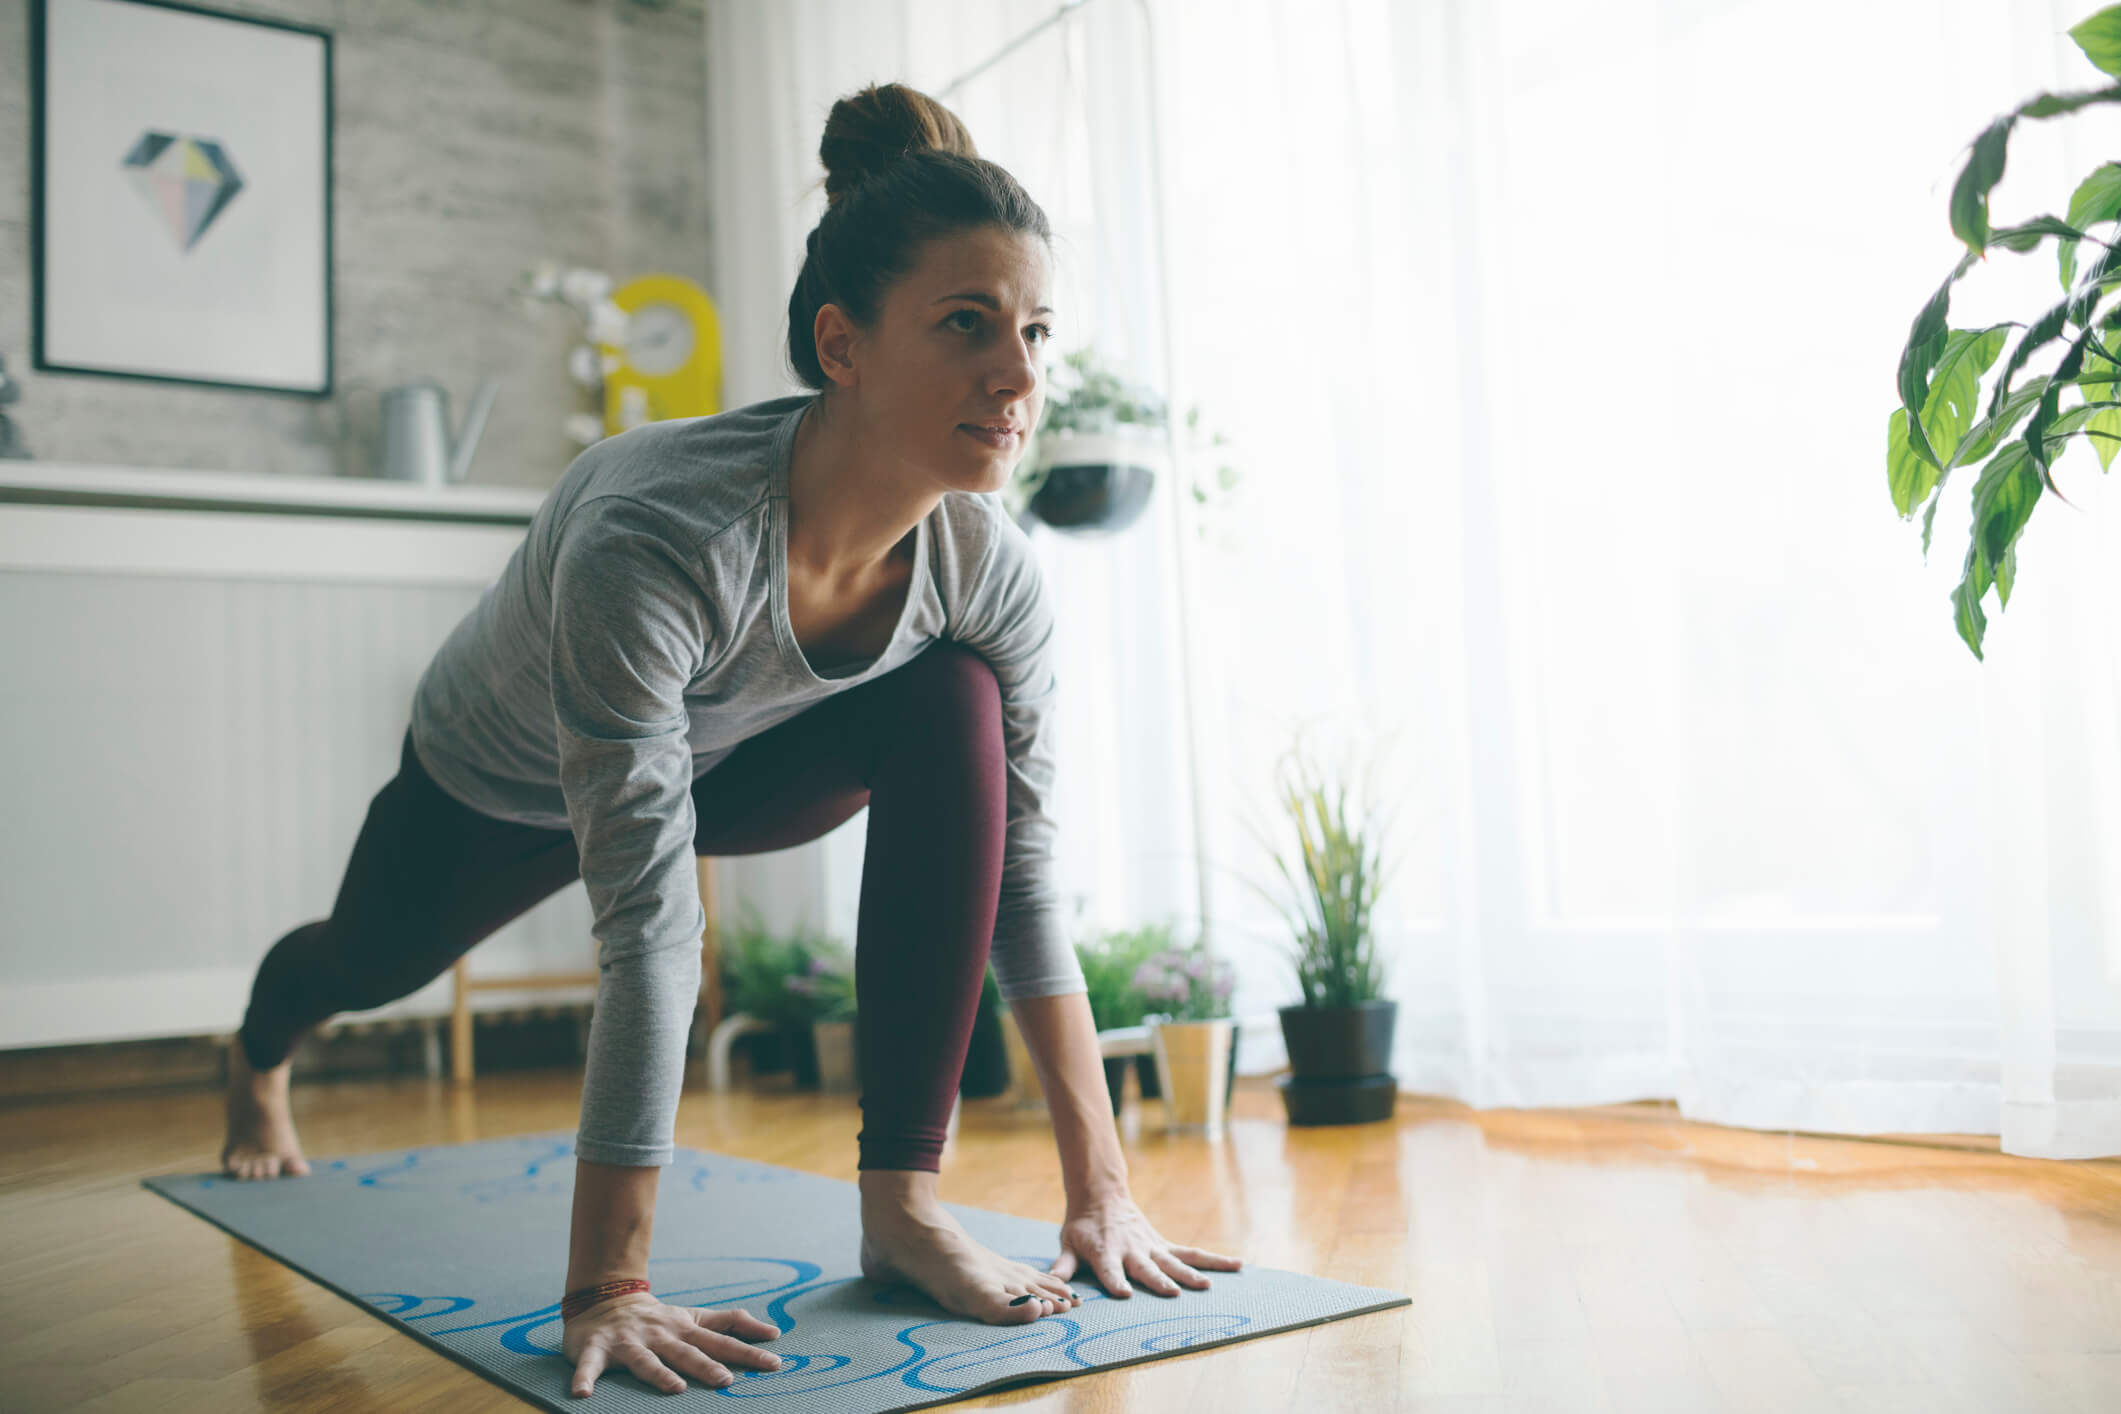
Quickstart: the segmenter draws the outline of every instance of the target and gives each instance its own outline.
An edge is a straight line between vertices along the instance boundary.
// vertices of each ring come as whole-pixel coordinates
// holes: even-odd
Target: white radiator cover
[[[540,496],[485,487],[459,497],[385,485],[89,467],[77,481],[121,498],[130,478],[165,498],[192,488],[191,507],[0,501],[0,950],[0,1048],[234,1032],[259,959],[286,930],[327,915],[371,798],[394,775],[414,684],[436,647],[508,561]],[[473,975],[593,968],[589,902],[576,882],[491,936],[469,956]],[[450,990],[447,973],[417,993],[361,1017],[446,1014]],[[37,463],[0,477],[0,498],[58,484],[70,469]],[[426,500],[437,514],[508,514],[513,523],[373,518],[347,509],[400,514]],[[276,488],[317,505],[278,511],[212,510],[213,499],[260,501]],[[515,1005],[523,994],[475,993],[481,1009]],[[587,988],[539,991],[537,1000],[589,999]]]

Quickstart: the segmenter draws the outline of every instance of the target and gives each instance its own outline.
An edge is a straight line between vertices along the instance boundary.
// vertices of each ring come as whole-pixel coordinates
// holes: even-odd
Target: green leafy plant
[[[1134,973],[1147,958],[1171,945],[1172,925],[1166,921],[1131,930],[1103,930],[1086,943],[1076,943],[1076,952],[1084,974],[1094,1022],[1100,1031],[1140,1025],[1148,1012],[1148,1001],[1134,986]]]
[[[1950,197],[1950,227],[1968,251],[1915,319],[1897,374],[1901,405],[1889,415],[1888,479],[1893,502],[1903,521],[1927,498],[1921,545],[1926,562],[1936,507],[1951,471],[1986,458],[1972,490],[1972,527],[1961,578],[1951,595],[1957,632],[1979,659],[1986,627],[1981,601],[1992,585],[2005,609],[2017,574],[2016,543],[2044,489],[2071,505],[2054,482],[2050,465],[2074,434],[2091,439],[2105,473],[2121,440],[2121,404],[2113,394],[2121,368],[2121,305],[2101,303],[2121,281],[2121,247],[2090,232],[2121,219],[2121,163],[2106,162],[2081,182],[2069,201],[2067,220],[2046,214],[2012,227],[1990,227],[1988,196],[2004,172],[2008,139],[2019,119],[2049,119],[2093,104],[2121,102],[2121,85],[2061,94],[2041,94],[1996,119],[1974,139]],[[2025,254],[2051,236],[2057,239],[2060,284],[2067,296],[2027,327],[2010,320],[1980,329],[1950,329],[1947,322],[1951,287],[1994,245]],[[2068,31],[2090,61],[2107,75],[2121,76],[2121,5],[2107,6]],[[2055,371],[2012,385],[2034,352],[2066,339]],[[1980,382],[2000,356],[2010,328],[2026,328],[1983,405]],[[2075,266],[2080,241],[2099,248],[2081,279]],[[2059,401],[2072,388],[2084,400],[2065,410]]]
[[[804,972],[784,978],[783,984],[786,989],[809,1000],[812,1019],[816,1021],[852,1021],[856,1014],[856,992],[851,958],[835,952],[829,955],[812,957]]]
[[[1383,887],[1382,830],[1361,819],[1349,822],[1345,774],[1329,772],[1314,762],[1299,740],[1276,766],[1277,795],[1295,829],[1298,845],[1295,868],[1262,837],[1260,841],[1296,898],[1296,912],[1285,914],[1293,940],[1287,954],[1307,1006],[1345,1006],[1382,997],[1382,962],[1374,949],[1373,910]],[[1254,888],[1281,910],[1281,901],[1255,884]]]
[[[1188,946],[1160,949],[1139,964],[1132,978],[1133,989],[1143,997],[1153,1014],[1174,1021],[1204,1021],[1229,1017],[1229,999],[1234,986],[1234,970],[1228,961],[1210,955],[1198,941]]]
[[[743,922],[720,930],[719,955],[726,1009],[731,1013],[746,1013],[776,1026],[804,1025],[815,1020],[851,1019],[855,1009],[851,955],[843,945],[823,933],[801,931],[785,936],[765,928],[754,907],[747,907]]]

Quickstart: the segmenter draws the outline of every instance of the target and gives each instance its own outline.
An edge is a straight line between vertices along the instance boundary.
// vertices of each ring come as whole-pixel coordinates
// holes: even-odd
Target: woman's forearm
[[[566,1292],[616,1278],[646,1278],[660,1167],[610,1165],[577,1158]]]
[[[1105,1078],[1097,1033],[1085,992],[1021,998],[1008,1003],[1037,1070],[1055,1132],[1062,1165],[1068,1205],[1073,1208],[1108,1197],[1125,1197],[1128,1193],[1128,1177]]]

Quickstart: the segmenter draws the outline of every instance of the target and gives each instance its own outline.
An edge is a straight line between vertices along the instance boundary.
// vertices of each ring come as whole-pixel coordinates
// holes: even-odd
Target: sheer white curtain
[[[1893,517],[1882,463],[1897,360],[1914,315],[1958,257],[1945,207],[1966,144],[1989,119],[2037,92],[2105,83],[2063,32],[2097,4],[1728,0],[1728,4],[1163,0],[1154,4],[1180,395],[1231,436],[1243,482],[1204,517],[1193,620],[1204,671],[1190,720],[1177,713],[1167,522],[1091,546],[1035,535],[1064,608],[1063,868],[1093,916],[1126,923],[1192,904],[1183,732],[1202,752],[1211,936],[1241,964],[1241,1015],[1295,999],[1275,912],[1246,885],[1274,878],[1241,821],[1273,826],[1272,765],[1302,723],[1357,751],[1388,740],[1396,866],[1378,923],[1401,1013],[1395,1065],[1404,1087],[1496,1107],[1674,1097],[1689,1117],[1752,1127],[1842,1132],[2000,1132],[2006,1151],[2065,1158],[2121,1152],[2121,501],[2082,445],[2055,472],[2077,510],[2046,497],[2022,539],[2020,580],[1978,663],[1953,633],[1947,598],[1967,542],[1969,474],[1948,488],[1926,566],[1918,527]],[[1065,229],[1062,348],[1094,336],[1153,380],[1162,373],[1140,74],[1147,48],[1132,0],[1098,0],[969,85],[952,105]],[[876,74],[936,89],[1051,9],[1048,6],[729,6],[791,55],[785,75],[709,42],[715,113],[780,84],[830,97]],[[2114,147],[2121,120],[2102,110],[2019,127],[1993,207],[1999,225],[2052,211]],[[1994,256],[1957,287],[1952,326],[2032,319],[2060,295],[2051,253]],[[726,231],[753,218],[722,185],[721,284],[784,302],[807,219],[754,270]],[[840,33],[859,16],[894,35],[831,69],[798,26]],[[796,181],[811,177],[823,106],[795,118]],[[1254,1034],[1245,1064],[1271,1060],[1276,1037]],[[731,370],[752,356],[731,320]]]
[[[710,2],[706,30],[715,280],[723,327],[726,405],[735,406],[801,389],[785,368],[786,305],[808,234],[825,207],[817,148],[832,102],[873,82],[900,81],[934,95],[1056,11],[1053,0],[939,1],[900,4]],[[1080,929],[1176,918],[1190,932],[1198,898],[1186,781],[1168,503],[1162,494],[1131,528],[1107,539],[1072,539],[1040,526],[1031,537],[1057,605],[1058,776],[1052,810],[1059,827],[1059,870]],[[1055,228],[1058,349],[1091,342],[1134,376],[1159,384],[1162,363],[1146,170],[1134,145],[1147,125],[1146,49],[1132,0],[1097,0],[982,74],[949,100],[986,156],[1004,164],[1045,208]],[[854,941],[867,812],[821,841],[796,849],[718,863],[730,909],[752,904],[774,925],[820,925]]]

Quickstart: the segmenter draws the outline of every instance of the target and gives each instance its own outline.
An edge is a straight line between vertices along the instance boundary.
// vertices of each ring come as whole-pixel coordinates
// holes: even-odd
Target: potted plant
[[[822,954],[812,956],[804,973],[784,977],[784,986],[808,1000],[811,1014],[810,1028],[820,1090],[830,1093],[845,1093],[859,1090],[856,1031],[858,1020],[852,958],[836,945]]]
[[[1235,1023],[1228,1010],[1234,977],[1228,962],[1210,955],[1197,942],[1190,947],[1164,949],[1147,958],[1135,971],[1133,984],[1153,1009],[1148,1020],[1168,1130],[1201,1131],[1213,1138],[1223,1131],[1234,1065]]]
[[[1148,1001],[1133,987],[1134,972],[1148,956],[1167,944],[1169,930],[1167,925],[1154,925],[1134,930],[1104,930],[1087,943],[1077,943],[1076,952],[1084,975],[1093,1021],[1100,1032],[1141,1026],[1148,1012]],[[1114,1116],[1122,1110],[1125,1077],[1131,1061],[1140,1061],[1145,1099],[1158,1093],[1148,1087],[1153,1074],[1153,1056],[1130,1057],[1123,1055],[1107,1057],[1103,1062]]]
[[[1360,1123],[1390,1118],[1398,1089],[1389,1068],[1397,1002],[1382,997],[1382,965],[1374,947],[1373,910],[1382,886],[1380,840],[1364,820],[1349,821],[1344,779],[1330,779],[1308,759],[1300,743],[1284,756],[1277,773],[1278,794],[1299,836],[1298,868],[1294,870],[1269,846],[1275,864],[1297,898],[1296,913],[1287,916],[1293,939],[1288,956],[1298,979],[1302,1001],[1278,1010],[1292,1074],[1277,1080],[1291,1124]]]
[[[2121,163],[2104,162],[2074,189],[2064,220],[2048,214],[2004,229],[1988,225],[1988,194],[2003,175],[2010,132],[2020,118],[2047,119],[2096,103],[2121,103],[2121,84],[2068,93],[2038,95],[1994,120],[1973,142],[1949,200],[1950,225],[1968,251],[1917,316],[1897,369],[1901,404],[1889,416],[1888,481],[1895,508],[1905,521],[1927,497],[1921,541],[1925,560],[1944,483],[1955,468],[1985,460],[1971,493],[1972,527],[1961,578],[1951,594],[1956,630],[1979,659],[1987,621],[1980,601],[1993,586],[2000,609],[2007,606],[2017,571],[2016,543],[2044,490],[2060,496],[2050,465],[2075,433],[2090,439],[2106,472],[2121,441],[2121,403],[2114,390],[2121,375],[2121,303],[2100,301],[2121,284],[2121,243],[2090,234],[2091,228],[2121,220]],[[2057,237],[2060,283],[2067,296],[2027,327],[1983,404],[1979,382],[2000,357],[2012,320],[1973,330],[1947,327],[1950,289],[1993,245],[2024,254]],[[2067,31],[2089,60],[2104,73],[2121,77],[2121,5],[2105,7]],[[2062,357],[2052,373],[2011,386],[2031,354],[2060,340]],[[2074,266],[2079,242],[2088,242],[2097,252],[2080,278]],[[2059,400],[2066,390],[2077,389],[2081,401],[2064,411]]]
[[[820,1082],[813,1024],[818,1010],[813,997],[813,962],[842,956],[844,949],[826,935],[805,931],[782,937],[765,927],[754,908],[747,908],[745,919],[721,932],[720,964],[728,1013],[750,1015],[770,1025],[770,1032],[747,1036],[754,1075],[791,1070],[796,1088],[815,1088]]]

